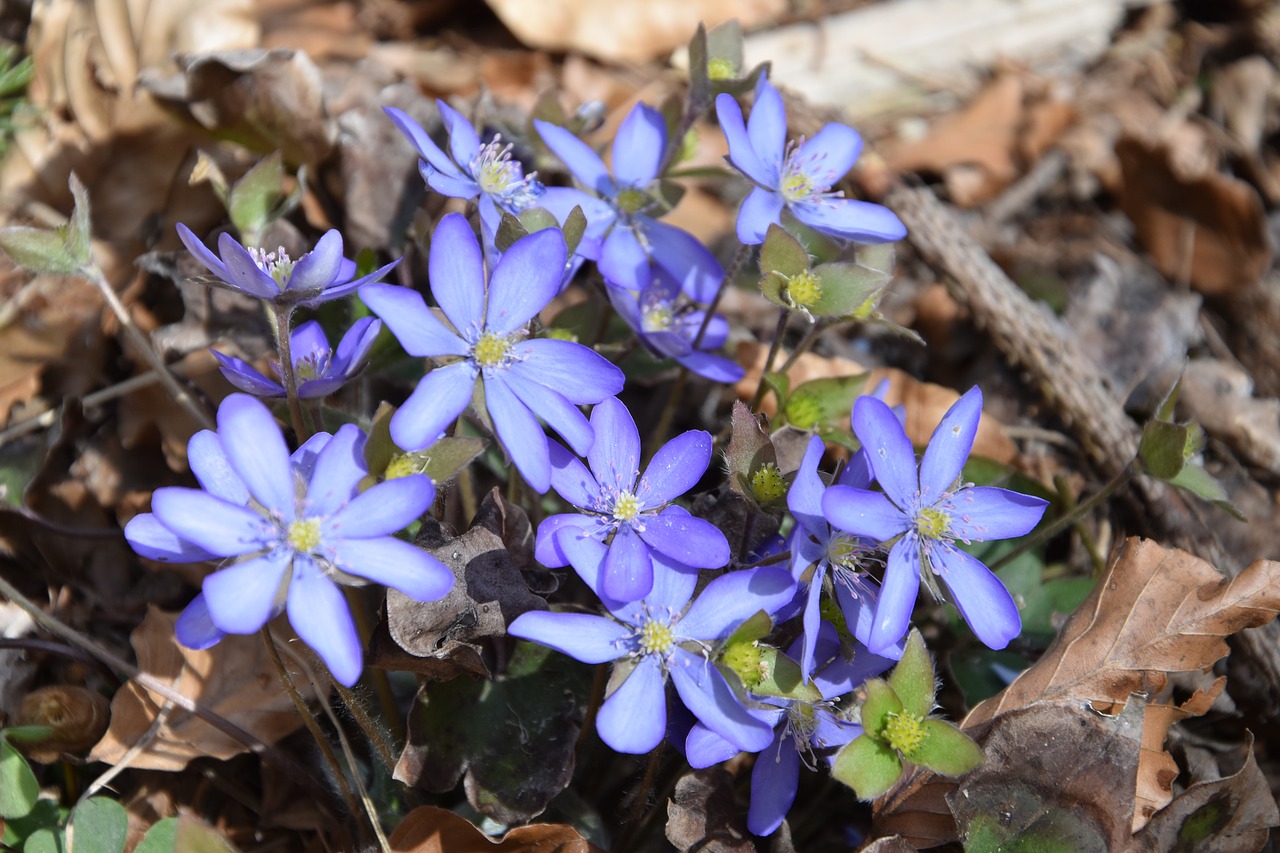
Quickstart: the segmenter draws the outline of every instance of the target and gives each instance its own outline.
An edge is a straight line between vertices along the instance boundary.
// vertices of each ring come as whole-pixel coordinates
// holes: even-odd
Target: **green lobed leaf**
[[[869,375],[865,373],[853,376],[822,378],[803,383],[791,392],[782,411],[785,421],[799,428],[824,432],[841,429],[847,424],[854,401],[861,394]]]
[[[925,717],[935,708],[936,680],[933,664],[919,631],[913,628],[910,633],[901,659],[895,666],[888,679],[889,684],[907,712],[921,718]]]
[[[128,832],[128,816],[121,803],[106,797],[93,797],[79,803],[72,812],[71,823],[76,853],[123,853]]]
[[[67,251],[65,235],[58,231],[21,226],[0,228],[0,248],[19,266],[35,272],[65,275],[74,273],[79,268]]]
[[[285,172],[281,153],[277,151],[259,161],[231,186],[226,199],[227,210],[232,223],[246,241],[257,242],[255,235],[261,235],[274,219],[285,195],[284,190]]]
[[[902,702],[887,681],[880,679],[868,679],[864,685],[867,695],[861,709],[861,724],[868,735],[879,739],[890,714],[900,714],[905,709]]]
[[[897,753],[882,742],[864,734],[842,748],[837,754],[832,765],[832,776],[838,781],[853,789],[857,796],[864,801],[872,800],[889,790],[902,774],[902,763]]]
[[[935,719],[925,719],[922,724],[925,731],[925,737],[919,747],[904,757],[910,762],[927,767],[937,773],[948,776],[964,775],[980,766],[984,759],[983,751],[970,737],[946,721]]]
[[[6,820],[26,816],[31,812],[39,797],[39,786],[35,776],[25,758],[6,738],[4,733],[0,733],[0,817]]]
[[[810,269],[810,257],[808,252],[796,238],[777,224],[771,224],[760,252],[760,268],[763,274],[778,273],[785,279],[793,277]]]

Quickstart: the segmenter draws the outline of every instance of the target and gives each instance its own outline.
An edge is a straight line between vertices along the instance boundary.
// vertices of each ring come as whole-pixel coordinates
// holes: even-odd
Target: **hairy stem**
[[[279,358],[280,374],[285,388],[287,403],[292,425],[299,445],[303,444],[312,434],[305,419],[297,389],[297,380],[291,352],[291,324],[292,306],[275,306],[273,317],[273,330],[275,334],[277,353]]]

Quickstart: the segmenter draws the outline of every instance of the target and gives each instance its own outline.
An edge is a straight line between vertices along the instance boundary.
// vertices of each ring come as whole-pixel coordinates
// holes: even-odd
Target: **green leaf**
[[[889,677],[888,682],[906,711],[918,717],[925,717],[933,710],[935,702],[936,680],[932,662],[919,631],[913,628],[910,633],[902,656]]]
[[[832,776],[838,781],[853,789],[859,798],[866,801],[872,800],[889,790],[902,775],[902,763],[896,752],[885,744],[864,734],[842,748],[834,760],[832,767]]]
[[[384,401],[379,404],[367,432],[367,437],[364,449],[364,458],[368,472],[376,479],[380,479],[399,450],[390,436],[390,421],[396,410],[394,406]]]
[[[1084,809],[1077,806],[1067,809],[1050,801],[1026,783],[1010,781],[1001,783],[966,786],[963,795],[966,807],[958,813],[972,816],[960,821],[959,829],[966,853],[1105,853],[1109,848],[1106,838]]]
[[[446,482],[483,452],[489,442],[479,437],[444,437],[422,452],[426,457],[423,471],[437,484]]]
[[[763,274],[777,273],[786,279],[810,270],[810,257],[808,252],[796,238],[777,224],[771,224],[760,252],[760,268]]]
[[[1152,420],[1145,425],[1140,442],[1139,456],[1146,469],[1151,475],[1163,480],[1170,481],[1179,474],[1186,465],[1187,461],[1184,451],[1191,437],[1189,427],[1164,421]]]
[[[47,725],[25,725],[10,727],[4,730],[3,734],[10,742],[19,743],[38,743],[47,739],[54,733],[54,727]]]
[[[922,724],[926,735],[918,748],[904,756],[908,761],[927,767],[935,772],[948,776],[960,776],[972,771],[982,764],[984,757],[982,750],[970,737],[945,721],[937,719],[925,719]]]
[[[105,797],[93,797],[78,804],[72,813],[71,824],[74,840],[75,853],[123,853],[128,832],[128,816],[123,806],[115,800]]]
[[[19,818],[30,813],[39,796],[39,785],[24,756],[0,732],[0,818],[6,819]]]
[[[505,252],[517,241],[530,233],[520,219],[508,212],[503,211],[498,229],[494,239],[499,252]]]
[[[859,319],[866,319],[873,314],[878,304],[880,296],[891,278],[891,274],[874,270],[855,264],[839,262],[818,265],[813,271],[822,288],[821,296],[807,308],[813,316],[844,317],[855,316]]]
[[[1189,463],[1178,475],[1171,479],[1170,483],[1214,504],[1228,512],[1240,521],[1247,521],[1246,516],[1229,500],[1225,490],[1203,467]]]
[[[41,828],[28,835],[22,847],[23,853],[65,853],[66,849],[61,831],[55,828]]]
[[[170,817],[159,821],[150,827],[143,838],[135,849],[133,853],[176,853],[176,839],[178,828],[178,818]]]
[[[854,376],[826,378],[811,380],[795,388],[787,399],[783,412],[786,422],[802,429],[816,430],[821,433],[841,429],[847,425],[854,401],[861,394],[869,375],[865,373]]]
[[[588,223],[585,215],[580,205],[575,205],[565,218],[562,228],[568,252],[571,255],[575,253],[584,235]]]
[[[696,104],[709,104],[712,96],[712,88],[709,73],[709,54],[707,33],[704,24],[700,22],[689,44],[688,51],[690,82],[690,98]]]
[[[861,723],[866,733],[872,737],[879,739],[890,714],[901,714],[904,709],[902,702],[887,681],[880,679],[868,679],[864,685],[867,695],[861,709]]]
[[[0,248],[19,266],[35,272],[65,275],[74,273],[78,266],[67,253],[65,235],[57,231],[20,226],[0,228]]]
[[[278,215],[278,209],[285,195],[284,190],[285,173],[281,153],[277,151],[259,161],[233,185],[227,195],[226,203],[229,216],[233,224],[246,242],[257,243],[262,233]]]

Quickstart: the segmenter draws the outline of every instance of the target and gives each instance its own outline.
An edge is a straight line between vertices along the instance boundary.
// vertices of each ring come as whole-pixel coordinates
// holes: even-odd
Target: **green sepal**
[[[917,717],[926,717],[935,708],[936,680],[933,665],[918,629],[911,629],[902,657],[894,668],[888,679],[889,684],[907,712]]]
[[[741,75],[745,59],[744,54],[745,50],[743,30],[738,19],[730,19],[712,28],[706,35],[705,40],[708,74],[712,79],[712,83],[723,83],[738,79]],[[712,72],[712,63],[728,71],[728,76]]]
[[[1190,438],[1189,429],[1185,426],[1165,421],[1154,420],[1145,424],[1140,443],[1139,456],[1147,472],[1161,480],[1170,481],[1182,471],[1188,462],[1184,452]]]
[[[797,387],[788,396],[782,412],[786,422],[801,429],[815,430],[823,434],[840,431],[847,423],[854,401],[862,392],[869,374],[864,373],[855,376],[833,377],[812,380]]]
[[[92,263],[90,207],[87,189],[73,171],[69,178],[69,186],[74,200],[73,211],[65,230],[66,250],[68,257],[76,269],[87,267]]]
[[[982,764],[984,757],[982,750],[973,739],[948,722],[937,719],[927,719],[922,722],[925,736],[919,747],[904,756],[906,760],[947,776],[960,776],[972,771]]]
[[[54,732],[54,727],[46,725],[24,725],[5,728],[3,734],[11,743],[38,743],[48,739]]]
[[[709,104],[712,97],[712,84],[710,76],[708,35],[703,23],[699,22],[696,30],[688,45],[689,74],[690,78],[690,98],[693,103]]]
[[[588,224],[587,219],[580,205],[575,205],[565,218],[562,228],[568,253],[571,257],[575,253],[584,235]]]
[[[551,212],[541,207],[533,206],[520,211],[517,218],[524,227],[526,234],[532,234],[542,230],[559,228],[559,222]]]
[[[807,271],[812,267],[809,254],[802,244],[792,235],[778,224],[770,224],[765,240],[761,248],[759,263],[763,274],[777,273],[786,280]]]
[[[730,487],[748,497],[755,503],[760,503],[752,485],[752,478],[766,465],[777,465],[777,454],[772,442],[758,417],[742,401],[735,401],[731,416],[731,436],[725,452]]]
[[[500,223],[495,236],[495,244],[499,252],[505,252],[518,240],[529,234],[528,230],[521,220],[507,211],[502,211]]]
[[[887,681],[878,679],[867,679],[864,686],[867,696],[861,708],[861,723],[867,735],[879,739],[890,714],[901,714],[904,709],[902,702]]]
[[[763,696],[772,696],[808,702],[821,702],[824,698],[819,690],[810,682],[805,680],[800,665],[776,648],[760,646],[763,677],[751,690],[755,694]]]
[[[281,153],[276,151],[261,160],[245,173],[227,192],[225,201],[229,217],[241,236],[250,244],[257,243],[267,227],[281,215],[286,204],[284,189],[285,172]]]
[[[897,753],[886,744],[864,734],[842,748],[836,756],[832,765],[832,776],[838,781],[851,788],[861,800],[870,801],[888,791],[902,775],[902,763]]]
[[[754,642],[765,639],[773,631],[773,621],[766,611],[761,610],[740,624],[732,633],[726,642],[728,644],[747,642]]]
[[[843,318],[852,316],[862,320],[868,319],[876,313],[880,297],[891,278],[891,274],[867,268],[858,264],[842,262],[835,262],[818,265],[813,271],[822,286],[822,295],[806,309],[815,316]]]

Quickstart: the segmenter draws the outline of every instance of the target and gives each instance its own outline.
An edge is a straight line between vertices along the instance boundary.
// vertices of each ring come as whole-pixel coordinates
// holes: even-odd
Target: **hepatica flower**
[[[282,247],[274,251],[244,247],[227,233],[220,234],[218,244],[220,257],[211,251],[184,224],[176,225],[182,243],[224,286],[280,306],[306,305],[312,306],[352,294],[362,285],[379,280],[400,261],[395,261],[356,279],[356,263],[343,257],[343,241],[338,231],[330,230],[321,237],[312,251],[293,260]]]
[[[322,398],[335,392],[363,368],[382,327],[381,321],[366,317],[356,321],[334,350],[318,321],[308,321],[290,332],[290,348],[294,370],[298,385],[298,396],[305,399]],[[225,378],[238,389],[262,397],[284,397],[286,392],[282,384],[276,379],[265,376],[243,360],[211,350]],[[278,376],[278,363],[273,361],[272,366]]]
[[[316,651],[338,681],[350,687],[358,680],[362,666],[361,643],[339,585],[371,581],[392,587],[419,601],[439,600],[453,586],[453,573],[428,553],[393,536],[427,510],[435,494],[429,477],[412,475],[378,484],[361,493],[357,486],[367,473],[363,461],[364,434],[354,425],[344,426],[331,436],[320,433],[291,456],[273,416],[260,401],[236,393],[225,398],[218,412],[218,432],[199,431],[189,443],[189,460],[203,489],[163,488],[154,493],[151,513],[136,516],[124,529],[132,548],[145,557],[169,561],[226,560],[222,568],[205,578],[202,592],[178,621],[178,641],[198,649],[214,644],[226,633],[253,634],[283,608],[299,637]]]
[[[589,614],[537,611],[523,614],[510,624],[509,634],[551,647],[587,664],[615,661],[616,688],[604,701],[597,717],[597,728],[602,740],[617,752],[647,754],[662,741],[667,727],[665,682],[670,677],[682,702],[706,727],[741,750],[755,752],[765,748],[774,735],[771,726],[748,713],[720,671],[709,661],[709,645],[727,638],[740,623],[761,610],[772,612],[792,598],[793,584],[785,571],[768,567],[734,572],[718,577],[689,605],[697,575],[658,571],[650,594],[642,601],[613,607],[608,618]],[[587,577],[594,590],[597,578]]]
[[[917,472],[913,447],[889,406],[871,396],[857,399],[853,412],[853,429],[885,494],[847,486],[831,486],[822,497],[822,510],[835,528],[881,541],[896,540],[891,547],[868,645],[877,654],[899,641],[906,633],[923,571],[942,581],[978,638],[992,649],[1003,649],[1022,629],[1017,605],[1000,580],[980,561],[956,547],[955,542],[995,540],[1026,535],[1041,520],[1047,501],[1000,488],[959,485],[959,478],[974,441],[982,409],[982,394],[976,386],[960,398],[947,412],[930,439]]]
[[[689,233],[653,218],[659,204],[652,194],[667,141],[666,125],[659,111],[638,103],[620,125],[612,146],[613,174],[591,147],[564,128],[542,121],[533,122],[542,138],[580,183],[593,190],[606,205],[597,213],[589,202],[582,206],[589,220],[588,237],[604,236],[597,264],[605,278],[628,289],[639,290],[650,282],[650,263],[660,266],[673,276],[692,299],[699,302],[710,302],[723,277],[723,268],[708,249]]]
[[[484,402],[498,439],[532,489],[545,493],[552,481],[548,439],[537,421],[541,417],[579,453],[585,453],[593,440],[592,428],[577,406],[598,403],[623,389],[623,372],[592,350],[574,342],[545,338],[527,338],[527,323],[559,292],[567,251],[561,231],[546,229],[517,240],[500,258],[487,282],[480,246],[466,219],[458,213],[444,216],[434,233],[428,262],[432,293],[453,328],[447,328],[426,305],[420,294],[407,288],[380,284],[361,289],[360,298],[383,319],[410,355],[451,361],[428,372],[390,422],[392,439],[407,452],[425,448],[469,406],[477,380],[482,382]]]
[[[570,564],[585,578],[600,577],[598,588],[606,603],[635,601],[649,594],[655,583],[655,556],[691,569],[721,567],[729,561],[730,551],[725,535],[712,523],[692,516],[669,503],[695,486],[711,462],[712,438],[706,431],[692,430],[677,436],[657,451],[642,475],[639,469],[641,449],[637,428],[625,405],[611,397],[595,407],[590,418],[595,437],[586,454],[591,469],[563,448],[553,444],[551,486],[582,513],[550,516],[539,527],[535,554],[541,563],[554,567]]]
[[[883,206],[842,197],[844,192],[830,189],[854,166],[863,145],[859,133],[839,123],[826,124],[812,139],[786,143],[786,111],[780,94],[762,73],[757,84],[754,104],[749,119],[744,123],[742,111],[734,97],[726,92],[716,98],[716,112],[729,146],[728,161],[756,185],[739,210],[737,234],[743,244],[763,243],[769,225],[778,222],[784,208],[807,226],[837,238],[869,243],[895,241],[903,238],[907,231],[896,215]]]

